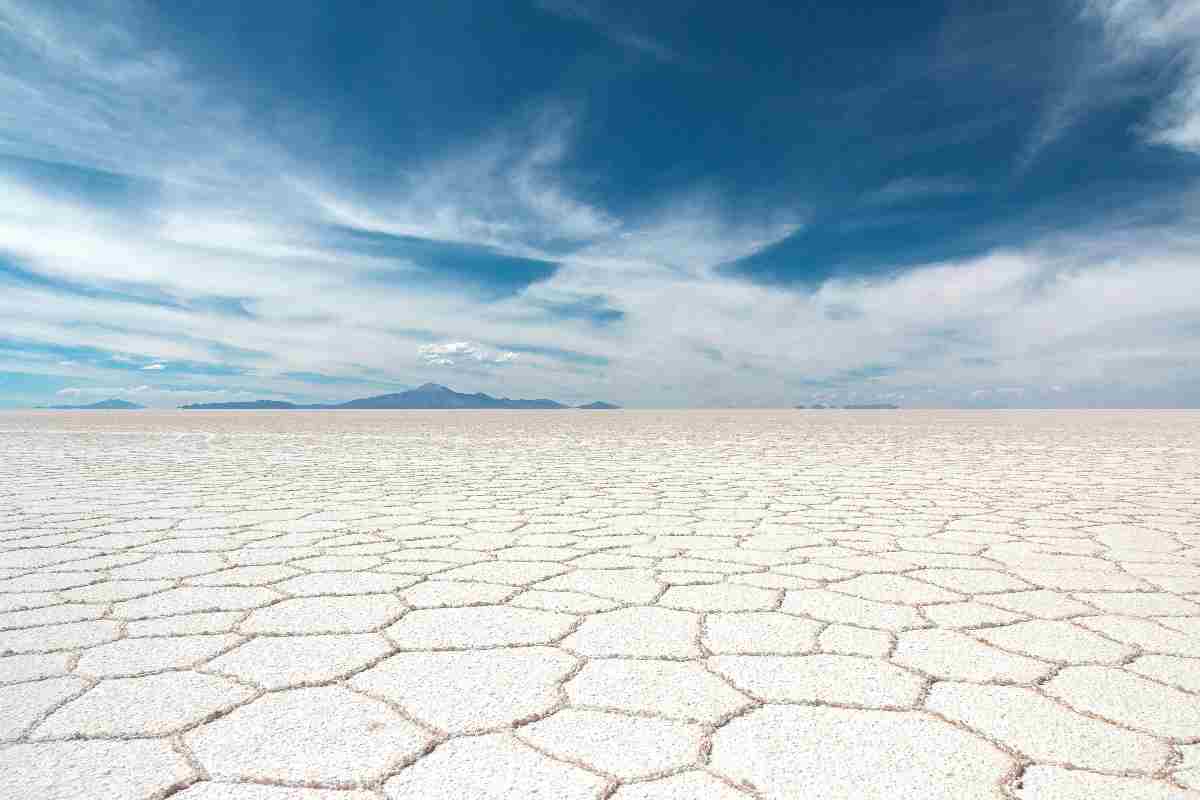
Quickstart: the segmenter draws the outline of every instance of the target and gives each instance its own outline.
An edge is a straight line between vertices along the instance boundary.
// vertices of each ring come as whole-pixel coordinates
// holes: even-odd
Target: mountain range
[[[440,384],[427,383],[415,389],[352,400],[338,404],[298,404],[285,401],[261,400],[189,404],[180,407],[189,410],[259,410],[368,409],[411,409],[415,410],[448,409],[561,409],[570,407],[550,399],[520,399],[498,398],[482,393],[467,394],[457,392]],[[581,407],[587,409],[615,409],[620,407],[598,401]]]
[[[90,404],[78,405],[54,405],[44,407],[53,410],[137,410],[145,408],[144,406],[120,399],[109,399]]]

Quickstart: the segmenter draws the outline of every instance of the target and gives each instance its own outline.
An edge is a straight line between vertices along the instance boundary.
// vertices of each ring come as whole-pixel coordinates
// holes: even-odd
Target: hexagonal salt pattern
[[[384,703],[336,686],[295,689],[263,696],[226,716],[190,732],[184,741],[210,775],[222,778],[317,784],[368,783],[380,779],[392,768],[421,753],[433,737]]]
[[[919,797],[924,799],[1001,798],[1000,785],[1013,773],[1017,762],[989,742],[923,713],[853,710],[831,707],[776,706],[757,710],[728,724],[714,735],[711,762],[718,771],[753,786],[769,797],[837,797],[878,798]]]
[[[562,413],[0,414],[0,798],[66,800],[385,800],[525,797],[636,800],[826,797],[1026,800],[1116,797],[1200,799],[1200,414],[729,412]]]

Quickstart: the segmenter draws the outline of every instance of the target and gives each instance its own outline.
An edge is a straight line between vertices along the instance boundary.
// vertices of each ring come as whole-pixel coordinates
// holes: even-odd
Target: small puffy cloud
[[[463,341],[424,345],[419,348],[420,359],[427,365],[451,367],[463,364],[479,364],[498,365],[513,362],[518,358],[518,354],[511,351],[491,351],[474,342]]]
[[[147,371],[157,371],[165,369],[165,363],[154,363],[141,367],[142,370]]]

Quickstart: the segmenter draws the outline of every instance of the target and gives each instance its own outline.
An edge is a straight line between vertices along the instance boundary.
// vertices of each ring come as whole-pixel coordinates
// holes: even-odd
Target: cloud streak
[[[684,61],[680,54],[660,40],[639,32],[604,13],[603,6],[598,7],[575,0],[536,0],[536,5],[547,12],[566,19],[580,22],[589,26],[618,45],[635,52],[647,55],[662,63],[676,63]]]
[[[921,200],[951,197],[970,193],[977,188],[972,182],[961,178],[947,177],[923,177],[913,176],[894,180],[867,195],[866,202],[883,205],[897,204]]]

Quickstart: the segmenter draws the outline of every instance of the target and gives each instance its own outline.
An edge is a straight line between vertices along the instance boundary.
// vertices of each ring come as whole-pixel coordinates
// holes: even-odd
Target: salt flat
[[[0,417],[0,798],[379,800],[383,798],[948,798],[1200,798],[1200,414],[1191,412],[553,412],[11,413]]]

